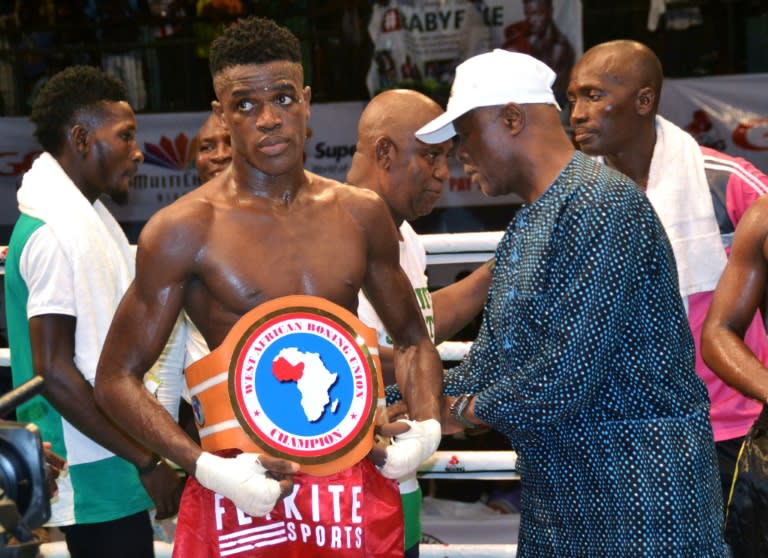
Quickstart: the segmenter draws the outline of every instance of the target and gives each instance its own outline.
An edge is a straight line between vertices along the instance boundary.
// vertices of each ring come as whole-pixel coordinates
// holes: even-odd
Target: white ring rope
[[[428,254],[461,253],[494,253],[497,245],[505,231],[493,231],[491,232],[461,233],[429,234],[418,235]]]
[[[497,245],[505,231],[493,231],[491,232],[427,234],[418,235],[427,253],[428,265],[438,265],[485,262],[493,256]],[[437,348],[443,362],[460,361],[467,355],[472,342],[456,341],[447,341],[440,344]]]
[[[494,255],[497,244],[503,235],[503,231],[494,231],[494,232],[438,234],[427,234],[419,235],[427,253],[427,265],[435,265],[481,263],[487,260]]]
[[[517,454],[513,451],[436,451],[432,456],[422,463],[418,471],[419,477],[428,478],[473,479],[515,479],[520,478],[516,471]]]
[[[505,544],[421,544],[419,547],[419,556],[425,558],[516,558],[517,545]]]
[[[461,361],[468,352],[472,342],[454,341],[447,341],[440,344],[437,348],[442,360],[446,362],[457,361]],[[10,367],[10,348],[0,348],[0,367]]]

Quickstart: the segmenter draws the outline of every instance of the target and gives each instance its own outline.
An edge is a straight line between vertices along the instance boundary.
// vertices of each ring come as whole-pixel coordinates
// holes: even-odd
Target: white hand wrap
[[[424,421],[400,420],[396,422],[405,422],[410,426],[410,430],[393,438],[391,445],[386,448],[387,455],[385,464],[381,469],[382,474],[387,478],[398,479],[416,471],[422,462],[428,458],[436,451],[441,439],[441,427],[440,422],[434,419]]]
[[[274,507],[281,494],[281,490],[278,481],[265,477],[266,469],[261,465],[257,454],[247,453],[242,453],[233,458],[223,458],[204,451],[199,457],[196,463],[195,477],[205,487],[232,500],[236,506],[248,514],[254,516],[263,516],[270,512]]]

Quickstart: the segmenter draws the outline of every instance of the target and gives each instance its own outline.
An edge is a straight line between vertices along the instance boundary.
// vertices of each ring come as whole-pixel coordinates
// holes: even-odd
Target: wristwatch
[[[139,475],[145,475],[150,473],[163,463],[164,461],[157,453],[153,453],[149,461],[146,465],[142,466],[136,466]]]
[[[466,429],[473,429],[478,426],[470,422],[463,416],[468,407],[474,395],[466,394],[462,394],[453,401],[449,409],[451,418],[461,425]]]

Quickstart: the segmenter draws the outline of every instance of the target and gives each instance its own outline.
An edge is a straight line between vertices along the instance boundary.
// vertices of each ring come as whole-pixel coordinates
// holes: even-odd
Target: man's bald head
[[[568,99],[570,107],[570,121],[574,141],[582,151],[590,155],[601,155],[609,165],[625,173],[643,187],[647,181],[648,171],[656,139],[656,122],[663,76],[660,61],[648,47],[635,41],[619,40],[600,44],[588,50],[572,69],[568,89]]]
[[[413,90],[398,89],[384,91],[373,98],[365,108],[359,120],[356,150],[347,178],[349,183],[375,191],[386,201],[398,226],[404,220],[411,220],[430,213],[439,198],[444,184],[448,178],[447,156],[451,146],[450,141],[432,145],[421,142],[414,134],[417,130],[443,113],[443,109],[433,100],[423,94]]]
[[[645,87],[651,88],[655,95],[654,113],[657,109],[663,83],[663,74],[661,62],[653,51],[645,45],[636,41],[628,40],[616,40],[599,44],[588,50],[578,62],[576,66],[590,64],[601,68],[605,78],[621,85],[628,86],[638,89]]]
[[[407,136],[413,136],[416,130],[442,113],[442,109],[435,101],[423,94],[413,90],[402,89],[386,90],[374,97],[368,104],[361,115],[358,125],[358,148],[372,145],[378,137],[389,136],[401,138]]]

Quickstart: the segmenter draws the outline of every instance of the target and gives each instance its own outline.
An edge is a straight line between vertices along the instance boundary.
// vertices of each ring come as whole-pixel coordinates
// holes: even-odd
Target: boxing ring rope
[[[419,467],[418,478],[424,479],[480,480],[497,481],[519,480],[519,476],[515,468],[518,455],[513,451],[437,451]],[[420,556],[427,558],[481,558],[502,557],[515,558],[517,544],[458,544],[454,543],[444,544],[433,544],[421,543],[420,548]],[[507,515],[499,514],[494,520],[499,530],[514,526],[511,518],[508,526],[500,527],[498,521],[506,522]],[[428,535],[429,527],[423,516],[424,533]]]
[[[418,474],[420,478],[429,479],[515,480],[519,479],[516,469],[517,454],[513,451],[437,451],[419,467]]]
[[[427,253],[427,266],[446,264],[471,263],[485,262],[494,255],[496,246],[503,235],[505,231],[493,231],[491,232],[458,233],[426,234],[419,235]]]
[[[503,231],[487,232],[431,234],[418,235],[427,253],[427,262],[428,270],[434,270],[442,266],[457,266],[469,264],[473,268],[485,262],[494,255],[497,244],[503,235]],[[454,362],[462,360],[468,351],[472,343],[459,341],[446,341],[436,346],[443,362]]]
[[[438,451],[422,464],[417,473],[420,479],[490,480],[519,480],[515,467],[517,454],[513,451]],[[466,264],[473,268],[492,257],[504,231],[493,232],[420,235],[427,253],[427,268],[433,270],[442,266],[459,266]],[[420,544],[420,555],[425,558],[515,558],[517,544]],[[443,361],[462,361],[472,342],[448,341],[437,346]],[[42,556],[46,558],[64,558],[68,555],[59,542],[41,547]],[[10,349],[0,347],[0,366],[10,367]],[[158,558],[170,555],[170,546],[157,542],[156,549]],[[4,274],[3,261],[0,265],[0,275]]]
[[[432,544],[425,545],[420,546],[420,556],[424,558],[515,558],[517,545],[490,544],[484,545],[472,545],[454,544],[450,545]],[[39,556],[43,558],[69,558],[66,545],[63,541],[41,544]],[[155,541],[155,558],[171,558],[173,546],[169,544]]]
[[[443,545],[435,544],[420,544],[419,549],[420,557],[427,558],[516,558],[517,545],[497,544],[447,544]]]

